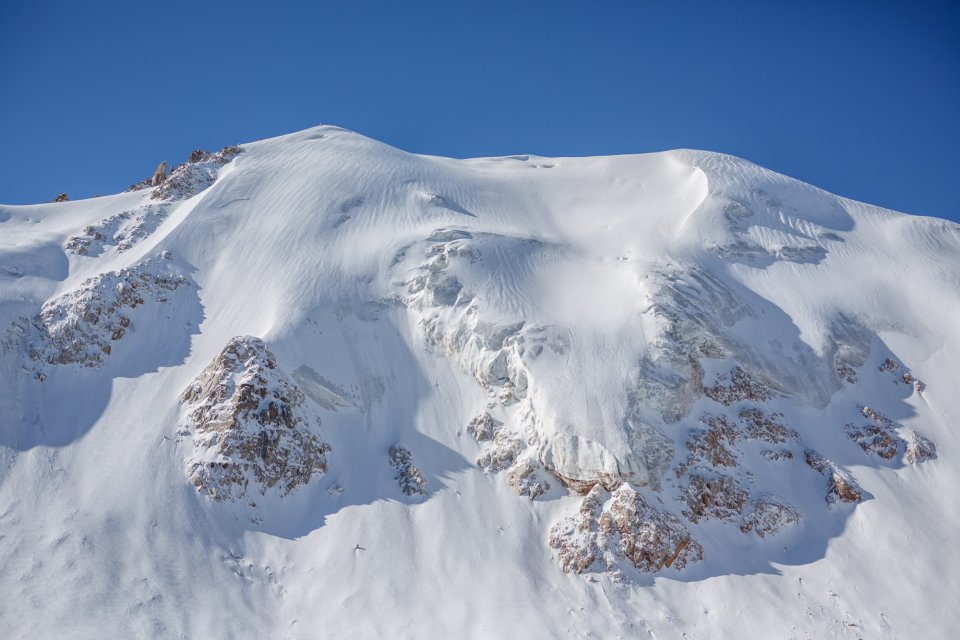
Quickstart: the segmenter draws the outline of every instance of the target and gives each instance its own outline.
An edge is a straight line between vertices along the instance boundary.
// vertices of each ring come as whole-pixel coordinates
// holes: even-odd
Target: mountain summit
[[[409,154],[339,127],[323,127],[212,152],[203,151],[118,195],[29,206],[0,206],[0,385],[0,626],[9,637],[432,637],[947,637],[958,620],[951,608],[960,591],[950,533],[959,530],[955,379],[960,378],[960,226],[849,201],[732,156],[690,150],[598,158],[499,157],[461,160]]]

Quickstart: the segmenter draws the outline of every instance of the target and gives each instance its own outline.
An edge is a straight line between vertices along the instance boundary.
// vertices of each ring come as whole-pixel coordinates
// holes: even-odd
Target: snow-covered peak
[[[960,524],[948,507],[958,485],[951,418],[960,408],[948,389],[957,372],[956,317],[960,316],[960,225],[880,209],[844,199],[728,155],[689,150],[597,158],[500,157],[462,160],[410,154],[339,127],[324,126],[215,152],[196,152],[161,181],[118,196],[43,205],[0,207],[0,342],[0,514],[26,524],[0,542],[0,557],[51,557],[45,565],[10,571],[3,589],[32,604],[50,581],[66,577],[95,586],[13,627],[34,636],[87,610],[112,624],[133,634],[149,621],[190,636],[221,628],[273,637],[308,620],[348,635],[359,611],[379,611],[359,635],[396,635],[387,620],[418,620],[411,635],[479,635],[455,595],[465,593],[492,635],[562,635],[572,614],[577,633],[636,635],[637,613],[652,603],[663,613],[646,628],[666,636],[697,628],[742,633],[732,598],[771,597],[774,608],[796,596],[794,575],[814,584],[806,605],[833,612],[822,616],[752,614],[748,624],[789,634],[796,625],[815,635],[852,624],[873,636],[911,627],[933,635],[949,626],[927,615],[937,598],[890,599],[899,572],[939,569],[939,551],[899,558],[904,538],[935,548],[925,517],[943,531]],[[604,620],[574,613],[583,599],[616,612]],[[82,540],[61,557],[51,550],[67,526]],[[242,613],[231,604],[246,584],[258,593]],[[199,593],[211,602],[193,615],[180,608]],[[115,599],[118,583],[139,585],[137,595]],[[836,575],[877,586],[854,593]],[[141,566],[144,555],[166,558],[164,570]],[[107,553],[117,569],[106,577],[100,570]],[[703,602],[714,614],[671,604]],[[457,616],[437,616],[435,606],[456,607]],[[437,596],[440,579],[454,587]]]

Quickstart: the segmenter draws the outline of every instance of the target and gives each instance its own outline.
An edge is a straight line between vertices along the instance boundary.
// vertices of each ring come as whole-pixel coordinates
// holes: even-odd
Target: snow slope
[[[947,638],[960,620],[952,605],[960,595],[957,439],[960,293],[960,226],[849,201],[730,156],[692,151],[598,158],[505,157],[462,160],[412,155],[336,127],[323,126],[213,154],[196,154],[160,186],[80,202],[0,207],[0,628],[5,637],[624,637]]]

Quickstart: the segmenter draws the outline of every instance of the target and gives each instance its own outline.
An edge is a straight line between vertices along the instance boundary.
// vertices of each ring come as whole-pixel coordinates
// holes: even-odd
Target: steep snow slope
[[[602,158],[515,157],[459,160],[411,155],[336,127],[325,126],[212,154],[196,153],[159,187],[78,202],[0,208],[0,557],[0,629],[9,637],[442,637],[900,637],[946,637],[959,620],[951,605],[960,594],[952,533],[958,530],[955,416],[960,302],[960,227],[945,221],[906,216],[837,197],[733,157],[694,151]]]

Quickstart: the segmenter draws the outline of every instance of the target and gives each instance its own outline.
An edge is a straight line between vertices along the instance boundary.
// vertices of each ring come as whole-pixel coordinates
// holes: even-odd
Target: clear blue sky
[[[846,196],[905,211],[960,220],[956,155],[960,147],[960,10],[957,2],[809,1],[800,2],[540,1],[483,2],[351,1],[55,2],[6,0],[0,7],[0,203],[48,201],[62,190],[75,197],[115,192],[149,175],[161,159],[179,163],[191,151],[282,134],[322,123],[338,124],[410,151],[461,157],[504,154],[581,155],[642,152],[685,147],[729,152]]]

